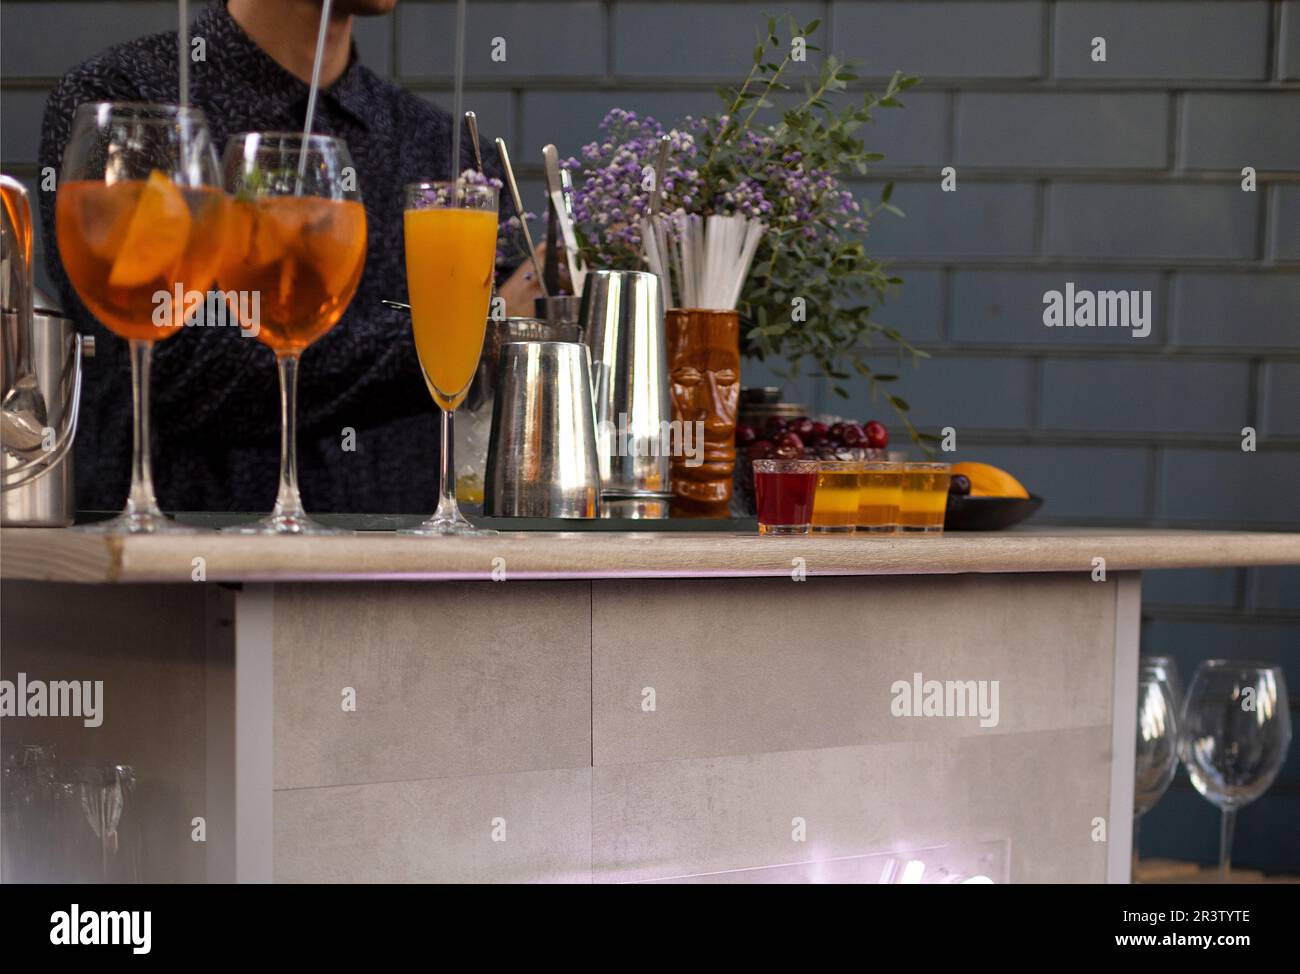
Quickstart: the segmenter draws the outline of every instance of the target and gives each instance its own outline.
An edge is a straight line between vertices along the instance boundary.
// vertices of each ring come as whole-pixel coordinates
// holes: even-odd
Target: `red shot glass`
[[[753,460],[755,494],[759,534],[764,535],[795,535],[808,534],[810,530],[819,463],[814,460],[776,459]]]

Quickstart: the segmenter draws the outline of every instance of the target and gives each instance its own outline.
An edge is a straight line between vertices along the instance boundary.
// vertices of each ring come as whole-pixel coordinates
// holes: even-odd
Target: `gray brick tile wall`
[[[517,117],[515,96],[512,91],[491,89],[487,90],[467,89],[463,94],[466,110],[472,110],[476,113],[481,142],[488,145],[498,136],[505,138],[512,154],[512,164],[516,164]],[[420,88],[416,91],[421,97],[441,106],[453,105],[454,95],[451,90],[440,88]]]
[[[1300,261],[1300,185],[1283,184],[1273,187],[1270,194],[1269,246],[1268,256],[1273,260],[1286,261]]]
[[[1262,0],[1191,2],[1092,2],[1088,0],[1067,0],[1057,3],[1053,49],[1057,77],[1088,80],[1102,78],[1175,80],[1264,79],[1267,70],[1270,5]],[[1092,59],[1093,37],[1106,38],[1106,61],[1101,63]]]
[[[1157,433],[1237,433],[1246,422],[1249,408],[1249,366],[1247,362],[1141,360],[1111,358],[1047,360],[1044,365],[1041,387],[1042,403],[1040,422],[1044,429],[1084,432],[1099,429]]]
[[[1191,347],[1300,349],[1300,273],[1277,274],[1208,272],[1181,272],[1174,276],[1172,314],[1176,324],[1171,340],[1175,344]]]
[[[0,88],[0,117],[3,121],[3,131],[0,135],[0,160],[7,170],[16,166],[35,167],[38,160],[40,132],[47,92],[44,88],[19,88],[7,87]]]
[[[1064,168],[1161,169],[1169,163],[1166,133],[1170,97],[1162,93],[1122,94],[1107,93],[969,93],[958,94],[954,161],[957,165],[1041,169]]]
[[[1287,0],[1282,5],[1278,46],[1278,76],[1283,79],[1300,80],[1300,0]]]
[[[1241,570],[1228,568],[1210,568],[1206,569],[1180,569],[1160,571],[1144,574],[1142,584],[1143,602],[1169,605],[1226,608],[1236,608],[1239,581]]]
[[[1173,261],[1186,258],[1255,258],[1258,248],[1258,209],[1255,195],[1242,192],[1236,184],[1084,183],[1061,182],[1048,186],[1043,248],[1047,254],[1065,257],[1143,258]]]
[[[1258,525],[1294,524],[1296,517],[1295,491],[1290,486],[1300,482],[1300,450],[1243,452],[1238,446],[1218,450],[1170,448],[1164,451],[1161,461],[1161,482],[1164,486],[1157,500],[1157,517],[1186,521],[1210,520]]]
[[[1249,608],[1265,610],[1294,610],[1300,602],[1300,567],[1279,566],[1265,569],[1252,569],[1248,571],[1247,592],[1247,604]]]
[[[825,16],[826,4],[817,2],[767,3],[707,3],[671,4],[632,1],[614,4],[611,59],[615,76],[627,79],[742,79],[751,67],[756,25],[764,24],[766,16],[779,14],[783,25],[788,14],[802,26]],[[797,74],[806,73],[815,67],[811,58],[792,66]],[[721,38],[748,39],[748,44],[722,44]]]
[[[470,3],[466,29],[465,58],[466,78],[475,81],[490,81],[571,78],[596,79],[604,76],[606,69],[605,45],[606,33],[604,4],[590,0],[566,2]],[[455,4],[406,2],[397,7],[398,70],[403,80],[451,79],[454,62],[455,34]],[[494,38],[505,40],[505,60],[493,60]]]
[[[1033,364],[1029,359],[1016,357],[960,357],[942,356],[924,361],[919,368],[913,368],[909,361],[899,363],[892,358],[881,358],[872,364],[877,371],[899,374],[900,378],[893,390],[914,406],[914,420],[936,429],[948,426],[970,430],[1023,430],[1032,424],[1032,400]],[[859,384],[845,409],[847,415],[868,416],[881,412],[880,405],[869,402],[865,384]]]
[[[381,75],[388,76],[393,74],[393,28],[388,18],[358,18],[354,23],[353,34],[359,56],[364,63]]]
[[[1181,160],[1187,169],[1228,169],[1238,173],[1247,165],[1259,170],[1300,171],[1300,91],[1273,93],[1228,93],[1190,92],[1185,95],[1182,133],[1179,150]]]
[[[956,257],[1009,256],[1027,257],[1034,252],[1036,200],[1035,187],[1026,183],[960,182],[957,192],[943,193],[937,176],[930,182],[898,182],[891,201],[907,214],[901,219],[885,212],[873,222],[867,240],[870,250],[885,257],[928,256]],[[864,203],[879,200],[881,184],[862,184],[856,195]]]
[[[103,0],[70,2],[11,2],[0,3],[0,63],[5,82],[19,78],[53,79],[108,46],[148,34],[176,29],[178,8],[175,3],[105,2]]]
[[[1004,270],[960,270],[953,273],[951,320],[951,337],[954,342],[971,345],[1017,345],[1060,349],[1071,344],[1088,348],[1118,346],[1128,352],[1158,346],[1163,342],[1164,318],[1160,275],[1153,272],[1096,272]],[[1067,282],[1075,284],[1076,291],[1126,290],[1152,291],[1152,327],[1149,335],[1138,340],[1128,329],[1063,329],[1046,327],[1043,320],[1045,294],[1050,291],[1064,291]]]
[[[1280,436],[1300,437],[1300,362],[1270,362],[1264,365],[1261,385],[1260,434],[1265,437]]]
[[[927,78],[998,78],[1027,79],[1043,75],[1046,44],[1044,40],[1045,4],[1034,2],[870,2],[832,2],[831,7],[833,50],[863,61],[869,74],[886,77],[897,68]]]

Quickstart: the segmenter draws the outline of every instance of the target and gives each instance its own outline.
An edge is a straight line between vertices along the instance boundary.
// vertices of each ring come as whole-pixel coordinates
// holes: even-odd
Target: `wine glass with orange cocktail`
[[[103,102],[82,104],[75,112],[65,152],[56,203],[56,233],[59,252],[69,280],[84,304],[108,330],[129,342],[134,417],[131,483],[125,511],[118,517],[88,529],[113,533],[192,532],[164,516],[155,499],[150,454],[149,376],[153,344],[173,336],[184,326],[189,303],[174,296],[206,292],[215,277],[222,250],[226,199],[220,187],[217,159],[202,111],[175,105]]]
[[[234,135],[227,145],[223,161],[224,185],[231,195],[228,248],[219,279],[230,303],[238,305],[241,326],[274,351],[280,376],[282,414],[280,484],[273,512],[259,521],[226,529],[237,534],[322,534],[339,533],[312,520],[305,514],[297,480],[296,447],[296,405],[299,359],[304,350],[338,323],[358,287],[366,257],[366,218],[346,142],[330,136],[263,132]]]
[[[406,265],[414,341],[425,382],[442,415],[442,425],[439,503],[433,516],[416,527],[401,532],[418,535],[467,535],[496,533],[475,527],[462,515],[457,506],[453,451],[453,412],[467,395],[481,355],[491,297],[497,236],[497,188],[463,178],[454,184],[448,181],[423,182],[407,185],[404,220]]]

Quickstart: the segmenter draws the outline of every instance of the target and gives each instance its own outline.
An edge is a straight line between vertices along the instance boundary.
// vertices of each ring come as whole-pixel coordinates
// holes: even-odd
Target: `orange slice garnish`
[[[165,280],[179,262],[185,251],[193,221],[186,200],[176,185],[162,172],[155,170],[150,174],[130,219],[125,236],[109,273],[108,284],[112,287],[136,287],[162,280],[169,287],[177,282]]]

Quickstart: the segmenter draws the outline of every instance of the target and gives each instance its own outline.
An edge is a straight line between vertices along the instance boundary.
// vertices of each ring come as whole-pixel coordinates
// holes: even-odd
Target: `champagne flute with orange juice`
[[[306,516],[298,485],[296,457],[297,382],[300,357],[306,348],[338,324],[358,286],[364,268],[367,236],[366,217],[346,142],[331,136],[260,132],[235,135],[228,142],[223,162],[224,182],[231,195],[228,251],[220,273],[220,284],[230,303],[237,307],[243,333],[257,338],[274,352],[280,377],[282,421],[279,489],[272,513],[257,522],[225,529],[236,534],[339,534]]]
[[[415,345],[425,382],[442,415],[439,503],[433,517],[404,532],[419,535],[462,535],[495,533],[474,527],[460,512],[457,504],[453,451],[453,413],[466,396],[481,355],[491,297],[495,259],[498,199],[495,186],[461,180],[455,185],[445,180],[408,184],[404,219],[407,277]]]
[[[150,457],[149,379],[153,345],[180,332],[193,305],[175,295],[203,294],[213,284],[222,252],[227,203],[220,186],[217,159],[202,111],[175,105],[103,102],[81,104],[74,114],[56,198],[55,221],[58,249],[69,280],[84,304],[108,330],[128,342],[132,376],[133,454],[127,507],[120,516],[87,529],[112,533],[193,532],[163,515],[155,498]]]

